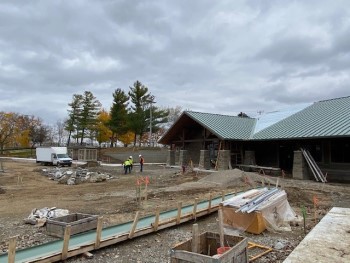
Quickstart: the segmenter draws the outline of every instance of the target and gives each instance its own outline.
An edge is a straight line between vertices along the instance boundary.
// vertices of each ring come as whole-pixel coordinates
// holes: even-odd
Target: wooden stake
[[[13,236],[15,237],[11,237],[9,241],[8,254],[8,263],[15,263],[16,246],[16,240],[18,236]]]
[[[94,248],[97,249],[100,247],[101,237],[102,230],[103,224],[103,218],[102,216],[98,218],[96,232],[96,237],[95,244]]]
[[[222,201],[226,200],[225,199],[225,191],[222,191]]]
[[[132,238],[136,229],[139,217],[139,213],[141,212],[137,211],[135,216],[131,231],[130,230],[129,237],[130,238]]]
[[[146,182],[145,191],[145,201],[147,201],[148,195],[148,185]]]
[[[211,212],[211,208],[212,204],[211,205],[212,201],[212,193],[209,194],[208,209],[209,214]]]
[[[195,201],[193,207],[193,219],[196,219],[197,208],[198,198],[195,198]]]
[[[178,205],[178,210],[176,222],[178,224],[180,224],[181,216],[182,202],[179,202]]]
[[[195,253],[199,253],[200,241],[199,235],[198,224],[193,224],[192,231],[192,252]]]
[[[154,231],[155,231],[159,230],[158,229],[159,222],[160,212],[159,206],[157,206],[156,211],[155,218],[154,227],[153,225]]]
[[[65,229],[64,236],[63,247],[62,249],[61,260],[63,260],[67,259],[68,249],[69,249],[69,245],[71,230],[71,226],[69,225],[67,225]]]
[[[222,205],[220,205],[218,212],[219,228],[220,242],[220,246],[223,247],[224,247],[224,237],[223,220],[223,216]]]
[[[277,188],[279,184],[279,178],[277,178],[276,187]]]

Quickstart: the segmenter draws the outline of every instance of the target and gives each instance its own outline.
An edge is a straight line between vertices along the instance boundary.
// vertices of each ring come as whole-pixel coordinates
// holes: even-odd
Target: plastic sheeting
[[[231,198],[221,203],[224,207],[224,221],[225,227],[229,227],[241,231],[245,231],[257,234],[266,229],[270,231],[291,231],[290,222],[291,221],[299,219],[296,214],[289,204],[287,199],[287,195],[285,191],[277,188],[267,189],[269,188],[263,188],[259,189],[253,189]]]

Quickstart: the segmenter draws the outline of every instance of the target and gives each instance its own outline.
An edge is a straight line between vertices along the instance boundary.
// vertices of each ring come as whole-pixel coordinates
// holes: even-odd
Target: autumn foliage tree
[[[96,139],[100,146],[103,143],[110,141],[110,137],[112,136],[112,131],[109,129],[108,124],[110,120],[110,116],[108,112],[102,109],[97,118],[96,131]]]

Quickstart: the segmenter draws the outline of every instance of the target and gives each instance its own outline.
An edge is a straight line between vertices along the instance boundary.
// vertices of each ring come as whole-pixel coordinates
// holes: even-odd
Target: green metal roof
[[[266,128],[254,134],[250,139],[257,140],[282,139],[305,138],[330,137],[346,136],[350,136],[350,96],[341,98],[327,100],[316,102],[310,106]]]
[[[318,138],[325,138],[350,136],[350,97],[345,97],[321,101],[295,108],[286,111],[270,113],[265,116],[258,119],[224,115],[205,113],[189,111],[185,111],[167,132],[159,141],[161,143],[170,143],[187,117],[188,118],[209,130],[219,138],[225,140],[264,140],[287,139]]]
[[[221,139],[234,140],[244,140],[249,139],[254,128],[256,120],[251,118],[245,118],[234,116],[205,113],[186,111],[185,114],[215,134]]]

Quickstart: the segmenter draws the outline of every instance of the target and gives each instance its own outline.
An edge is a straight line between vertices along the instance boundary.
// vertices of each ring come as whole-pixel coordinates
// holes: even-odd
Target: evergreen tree
[[[78,121],[80,115],[82,110],[82,106],[83,96],[79,94],[74,94],[73,97],[72,102],[67,105],[71,108],[68,111],[69,115],[67,120],[65,122],[65,128],[68,132],[67,146],[69,146],[71,138],[73,133],[77,131]]]
[[[154,97],[148,92],[148,88],[138,81],[137,80],[131,88],[130,86],[130,90],[128,93],[130,97],[132,104],[131,108],[131,112],[129,115],[129,127],[132,132],[134,132],[134,147],[136,144],[136,139],[138,135],[141,138],[143,134],[147,129],[148,125],[146,121],[146,114],[145,110],[154,102]]]
[[[115,141],[113,140],[117,139],[118,140],[119,135],[125,134],[128,130],[128,113],[127,109],[129,97],[125,94],[125,92],[120,89],[116,89],[114,93],[113,94],[113,104],[110,111],[110,119],[108,123],[108,126],[112,132],[111,141],[111,147],[113,147]]]
[[[81,111],[79,115],[78,116],[78,130],[77,128],[78,133],[77,135],[80,139],[80,144],[82,145],[87,133],[92,134],[90,133],[96,130],[97,117],[101,109],[101,104],[96,98],[90,91],[85,91],[81,102]]]

